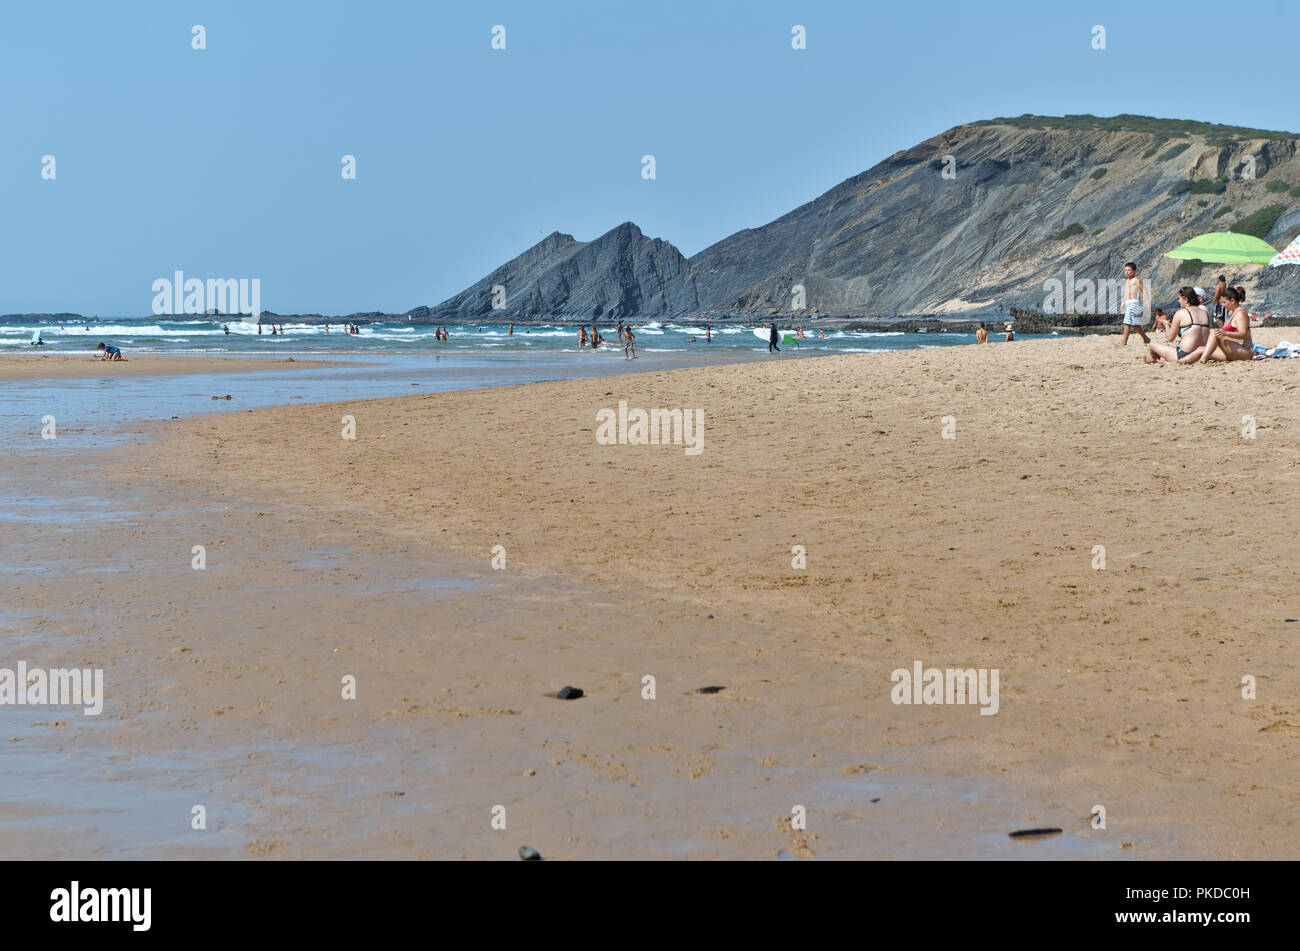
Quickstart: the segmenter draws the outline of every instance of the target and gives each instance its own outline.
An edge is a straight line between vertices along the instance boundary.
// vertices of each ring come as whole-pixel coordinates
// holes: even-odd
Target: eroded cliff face
[[[1215,146],[1199,134],[1158,143],[1150,132],[1037,130],[998,125],[960,126],[891,158],[766,226],[734,234],[690,259],[702,301],[729,301],[743,311],[789,312],[793,286],[802,283],[811,312],[893,315],[1042,306],[1049,279],[1118,278],[1130,259],[1158,290],[1208,280],[1217,265],[1194,277],[1173,275],[1179,264],[1163,255],[1197,233],[1224,229],[1264,207],[1300,208],[1288,190],[1300,183],[1295,140],[1257,139]],[[1274,269],[1270,275],[1250,267],[1236,269],[1280,301],[1300,308],[1300,269]],[[1300,230],[1300,220],[1281,217],[1269,234],[1276,243]],[[1188,192],[1191,180],[1209,182],[1227,174],[1224,194]],[[1285,182],[1288,191],[1269,191],[1268,181]]]
[[[1300,165],[1295,137],[1204,132],[1185,135],[1117,130],[1114,120],[1098,120],[1097,127],[1044,129],[997,121],[957,127],[887,159],[765,226],[739,231],[687,260],[668,242],[648,238],[628,222],[587,244],[556,233],[426,315],[435,321],[508,315],[595,318],[654,318],[716,313],[792,314],[802,301],[805,314],[876,316],[999,311],[1043,306],[1048,281],[1119,278],[1125,261],[1134,260],[1163,301],[1181,283],[1204,284],[1227,270],[1254,292],[1252,306],[1300,312],[1300,269],[1209,266],[1197,274],[1174,275],[1180,263],[1164,257],[1165,252],[1201,232],[1225,230],[1256,212],[1278,213],[1267,235],[1277,247],[1300,231]],[[492,310],[492,286],[506,288],[506,310]]]

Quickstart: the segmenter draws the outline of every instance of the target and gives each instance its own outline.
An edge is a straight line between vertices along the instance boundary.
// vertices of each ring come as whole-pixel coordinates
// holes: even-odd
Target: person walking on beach
[[[621,331],[625,340],[625,359],[636,359],[635,348],[635,341],[631,326],[629,326]]]
[[[975,333],[977,344],[985,344],[988,340],[988,332],[984,323],[982,321]]]
[[[778,345],[779,338],[775,323],[773,321],[770,325],[769,346],[769,353],[774,352],[772,351],[780,352],[780,349]]]
[[[1150,298],[1143,281],[1138,277],[1135,263],[1129,262],[1125,264],[1124,272],[1126,280],[1122,339],[1119,345],[1126,346],[1131,329],[1136,331],[1145,344],[1149,345],[1150,341],[1141,326],[1144,306],[1149,306]]]

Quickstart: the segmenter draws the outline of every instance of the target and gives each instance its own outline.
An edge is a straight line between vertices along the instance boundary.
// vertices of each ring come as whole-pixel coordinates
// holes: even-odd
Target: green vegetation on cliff
[[[1268,233],[1287,208],[1285,204],[1271,204],[1238,221],[1230,228],[1233,232],[1251,235],[1264,240]]]
[[[1189,120],[1167,119],[1127,114],[1110,117],[1099,117],[1086,114],[1057,117],[1026,114],[1015,118],[1003,117],[975,122],[971,125],[1010,125],[1018,128],[1065,131],[1119,131],[1142,132],[1169,137],[1196,134],[1213,140],[1252,139],[1300,138],[1300,133],[1256,129]]]

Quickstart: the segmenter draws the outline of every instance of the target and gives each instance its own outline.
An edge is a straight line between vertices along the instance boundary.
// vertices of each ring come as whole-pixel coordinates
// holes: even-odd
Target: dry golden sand
[[[284,369],[286,365],[303,368],[344,365],[336,361],[268,359],[254,358],[178,356],[156,354],[134,355],[128,354],[122,361],[106,361],[94,356],[50,353],[27,352],[0,356],[0,381],[67,378],[180,375],[200,373],[222,373],[277,369]]]
[[[774,857],[1043,856],[1059,845],[1007,841],[1014,828],[1060,825],[1070,854],[1106,857],[1294,857],[1300,723],[1296,565],[1300,468],[1296,400],[1300,361],[1186,367],[1142,366],[1139,346],[1086,338],[829,357],[216,415],[174,425],[165,438],[106,455],[120,478],[171,500],[159,513],[183,562],[191,540],[206,540],[213,570],[174,575],[140,565],[123,638],[117,707],[150,711],[123,719],[124,746],[151,751],[186,734],[231,750],[357,742],[401,758],[369,794],[403,795],[411,814],[389,817],[390,799],[348,806],[353,790],[298,790],[312,805],[292,807],[266,778],[263,820],[243,828],[247,855],[507,857],[524,841],[551,857]],[[699,407],[705,412],[704,453],[689,458],[679,446],[597,445],[594,414],[625,399],[633,407]],[[1000,712],[981,717],[976,707],[892,705],[891,671],[923,664],[1000,670]],[[479,578],[484,586],[432,602],[391,592],[393,577],[451,570]],[[350,554],[323,589],[297,559],[344,549]],[[358,675],[358,700],[338,699],[340,673]],[[510,809],[509,833],[488,828],[493,804]],[[51,604],[63,596],[54,578],[29,589]],[[569,703],[545,695],[568,683],[589,695]],[[808,808],[808,832],[789,829],[792,805]],[[506,571],[488,567],[495,544],[507,547]],[[340,439],[342,415],[356,417],[356,441]],[[1088,828],[1094,805],[1106,807],[1107,830]],[[643,675],[657,676],[657,700],[641,699]],[[791,568],[794,545],[807,548],[807,569]],[[1258,698],[1242,699],[1245,675],[1257,678]],[[955,417],[956,439],[941,438],[944,416]],[[1243,416],[1256,418],[1256,438],[1242,438]],[[1094,570],[1094,546],[1105,546],[1106,569]]]

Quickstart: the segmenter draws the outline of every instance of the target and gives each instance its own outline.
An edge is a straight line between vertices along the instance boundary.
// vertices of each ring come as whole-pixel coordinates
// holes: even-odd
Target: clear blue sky
[[[153,280],[181,269],[190,277],[260,277],[262,308],[279,312],[399,311],[444,300],[555,229],[588,240],[627,219],[691,255],[736,230],[763,224],[895,152],[962,122],[1001,115],[1128,112],[1288,130],[1300,127],[1294,94],[1300,15],[1293,0],[1265,0],[1238,6],[1207,2],[813,2],[675,0],[575,2],[157,2],[4,2],[0,17],[0,313],[61,310],[116,315],[150,313]],[[791,50],[792,25],[807,27],[807,50]],[[340,178],[342,155],[356,155],[357,180]],[[505,25],[507,50],[491,50],[491,28]],[[642,180],[640,159],[654,154],[658,179]],[[1090,48],[1095,23],[1107,28],[1107,50]],[[194,24],[206,27],[206,51],[190,48]],[[41,179],[41,158],[55,156],[56,180]]]

